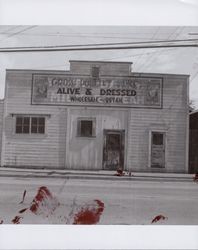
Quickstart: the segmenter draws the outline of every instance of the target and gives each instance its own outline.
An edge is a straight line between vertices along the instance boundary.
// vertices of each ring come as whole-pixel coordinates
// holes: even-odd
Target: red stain
[[[47,216],[55,210],[60,204],[56,199],[57,198],[53,197],[51,193],[47,187],[43,186],[41,187],[40,187],[38,191],[31,204],[30,208],[29,208],[32,213],[37,214],[39,213],[44,214]]]
[[[196,173],[193,179],[193,180],[197,182],[198,180],[198,173]]]
[[[41,187],[40,187],[35,197],[32,202],[31,207],[30,205],[30,210],[34,213],[36,213],[39,206],[42,201],[48,197],[52,198],[52,196],[50,192],[47,188],[48,187],[43,187],[45,186]]]
[[[24,201],[26,193],[26,190],[24,190],[22,201],[18,204],[22,204]]]
[[[159,220],[163,220],[168,219],[168,218],[162,215],[159,215],[157,216],[153,219],[151,223],[155,223],[159,221]]]
[[[21,210],[20,209],[19,213],[23,213],[29,208],[25,208]]]
[[[94,200],[95,204],[94,206],[86,205],[86,206],[81,208],[81,210],[74,216],[74,220],[73,224],[88,224],[86,225],[97,224],[99,222],[101,214],[103,213],[104,209],[104,203],[102,201],[98,200]]]
[[[124,170],[120,168],[118,168],[116,174],[113,175],[118,176],[124,176],[126,174],[122,171]]]
[[[15,216],[15,217],[12,221],[13,224],[20,224],[20,219],[23,218],[19,216]]]
[[[129,170],[128,175],[131,176],[129,177],[134,176],[130,170]]]

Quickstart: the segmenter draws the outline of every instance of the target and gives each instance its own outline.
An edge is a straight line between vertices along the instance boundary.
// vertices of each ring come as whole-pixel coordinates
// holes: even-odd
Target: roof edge
[[[84,63],[82,62],[87,63],[111,63],[116,64],[114,63],[123,64],[131,64],[129,65],[133,64],[133,62],[129,62],[117,61],[102,61],[88,60],[69,60],[69,62],[79,62]]]
[[[189,115],[193,114],[198,113],[198,109],[196,110],[195,110],[190,113],[189,114]]]

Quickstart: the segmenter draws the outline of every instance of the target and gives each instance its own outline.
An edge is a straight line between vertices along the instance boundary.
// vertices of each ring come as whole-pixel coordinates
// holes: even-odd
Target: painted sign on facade
[[[32,93],[32,104],[57,105],[73,105],[96,106],[108,106],[131,107],[146,107],[161,108],[162,90],[162,79],[160,78],[127,77],[103,77],[96,79],[90,77],[86,77],[66,75],[55,75],[33,74]]]

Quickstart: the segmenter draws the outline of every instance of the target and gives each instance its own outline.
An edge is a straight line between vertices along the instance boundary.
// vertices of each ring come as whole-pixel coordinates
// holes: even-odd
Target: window
[[[27,134],[31,131],[29,129],[30,127],[30,117],[17,117],[16,120],[16,133],[22,133]]]
[[[155,132],[156,133],[152,133],[152,144],[155,145],[163,145],[163,141],[164,135],[163,133],[159,133]]]
[[[16,131],[15,129],[16,134],[44,134],[45,132],[45,117],[35,117],[21,116],[17,116],[16,119]]]
[[[81,137],[94,137],[96,133],[95,124],[96,124],[95,119],[83,119],[79,118],[78,120],[77,127],[77,135]]]
[[[92,72],[92,77],[96,79],[100,78],[99,77],[99,67],[95,67],[97,66],[93,67],[92,66],[92,70],[91,74]]]
[[[35,133],[44,134],[45,132],[45,118],[43,117],[32,117],[31,120],[31,133]]]

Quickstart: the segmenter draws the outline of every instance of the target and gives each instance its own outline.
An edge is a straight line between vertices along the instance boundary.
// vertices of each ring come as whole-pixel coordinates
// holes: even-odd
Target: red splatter
[[[3,220],[2,221],[1,219],[0,224],[3,224]]]
[[[128,175],[131,176],[129,177],[134,176],[131,171],[130,169],[128,172]]]
[[[193,179],[193,180],[197,182],[198,180],[198,173],[196,173]]]
[[[19,216],[15,216],[15,217],[12,221],[13,224],[20,224],[20,219],[23,218]]]
[[[49,216],[48,215],[53,213],[53,212],[60,204],[55,197],[53,197],[51,193],[48,189],[47,187],[43,186],[41,187],[40,187],[36,195],[31,204],[30,208],[29,208],[32,213],[37,214],[45,214],[45,216]]]
[[[113,175],[118,176],[124,176],[126,174],[122,171],[124,170],[120,168],[118,168],[116,174]]]
[[[88,224],[86,225],[97,224],[99,222],[101,214],[103,213],[104,209],[104,203],[99,200],[94,200],[95,204],[94,206],[86,205],[86,206],[81,208],[81,210],[74,216],[74,220],[73,224]]]
[[[162,215],[157,215],[152,221],[151,223],[155,223],[159,221],[159,220],[163,220],[168,219],[168,218]]]
[[[26,193],[26,190],[24,190],[22,201],[18,204],[22,204],[24,201]]]
[[[36,213],[38,208],[40,204],[44,199],[48,197],[52,198],[52,196],[50,192],[47,188],[48,187],[40,187],[35,197],[32,202],[32,206],[31,204],[30,209],[33,213]]]
[[[19,213],[23,213],[29,208],[25,208],[21,210],[20,209]]]

